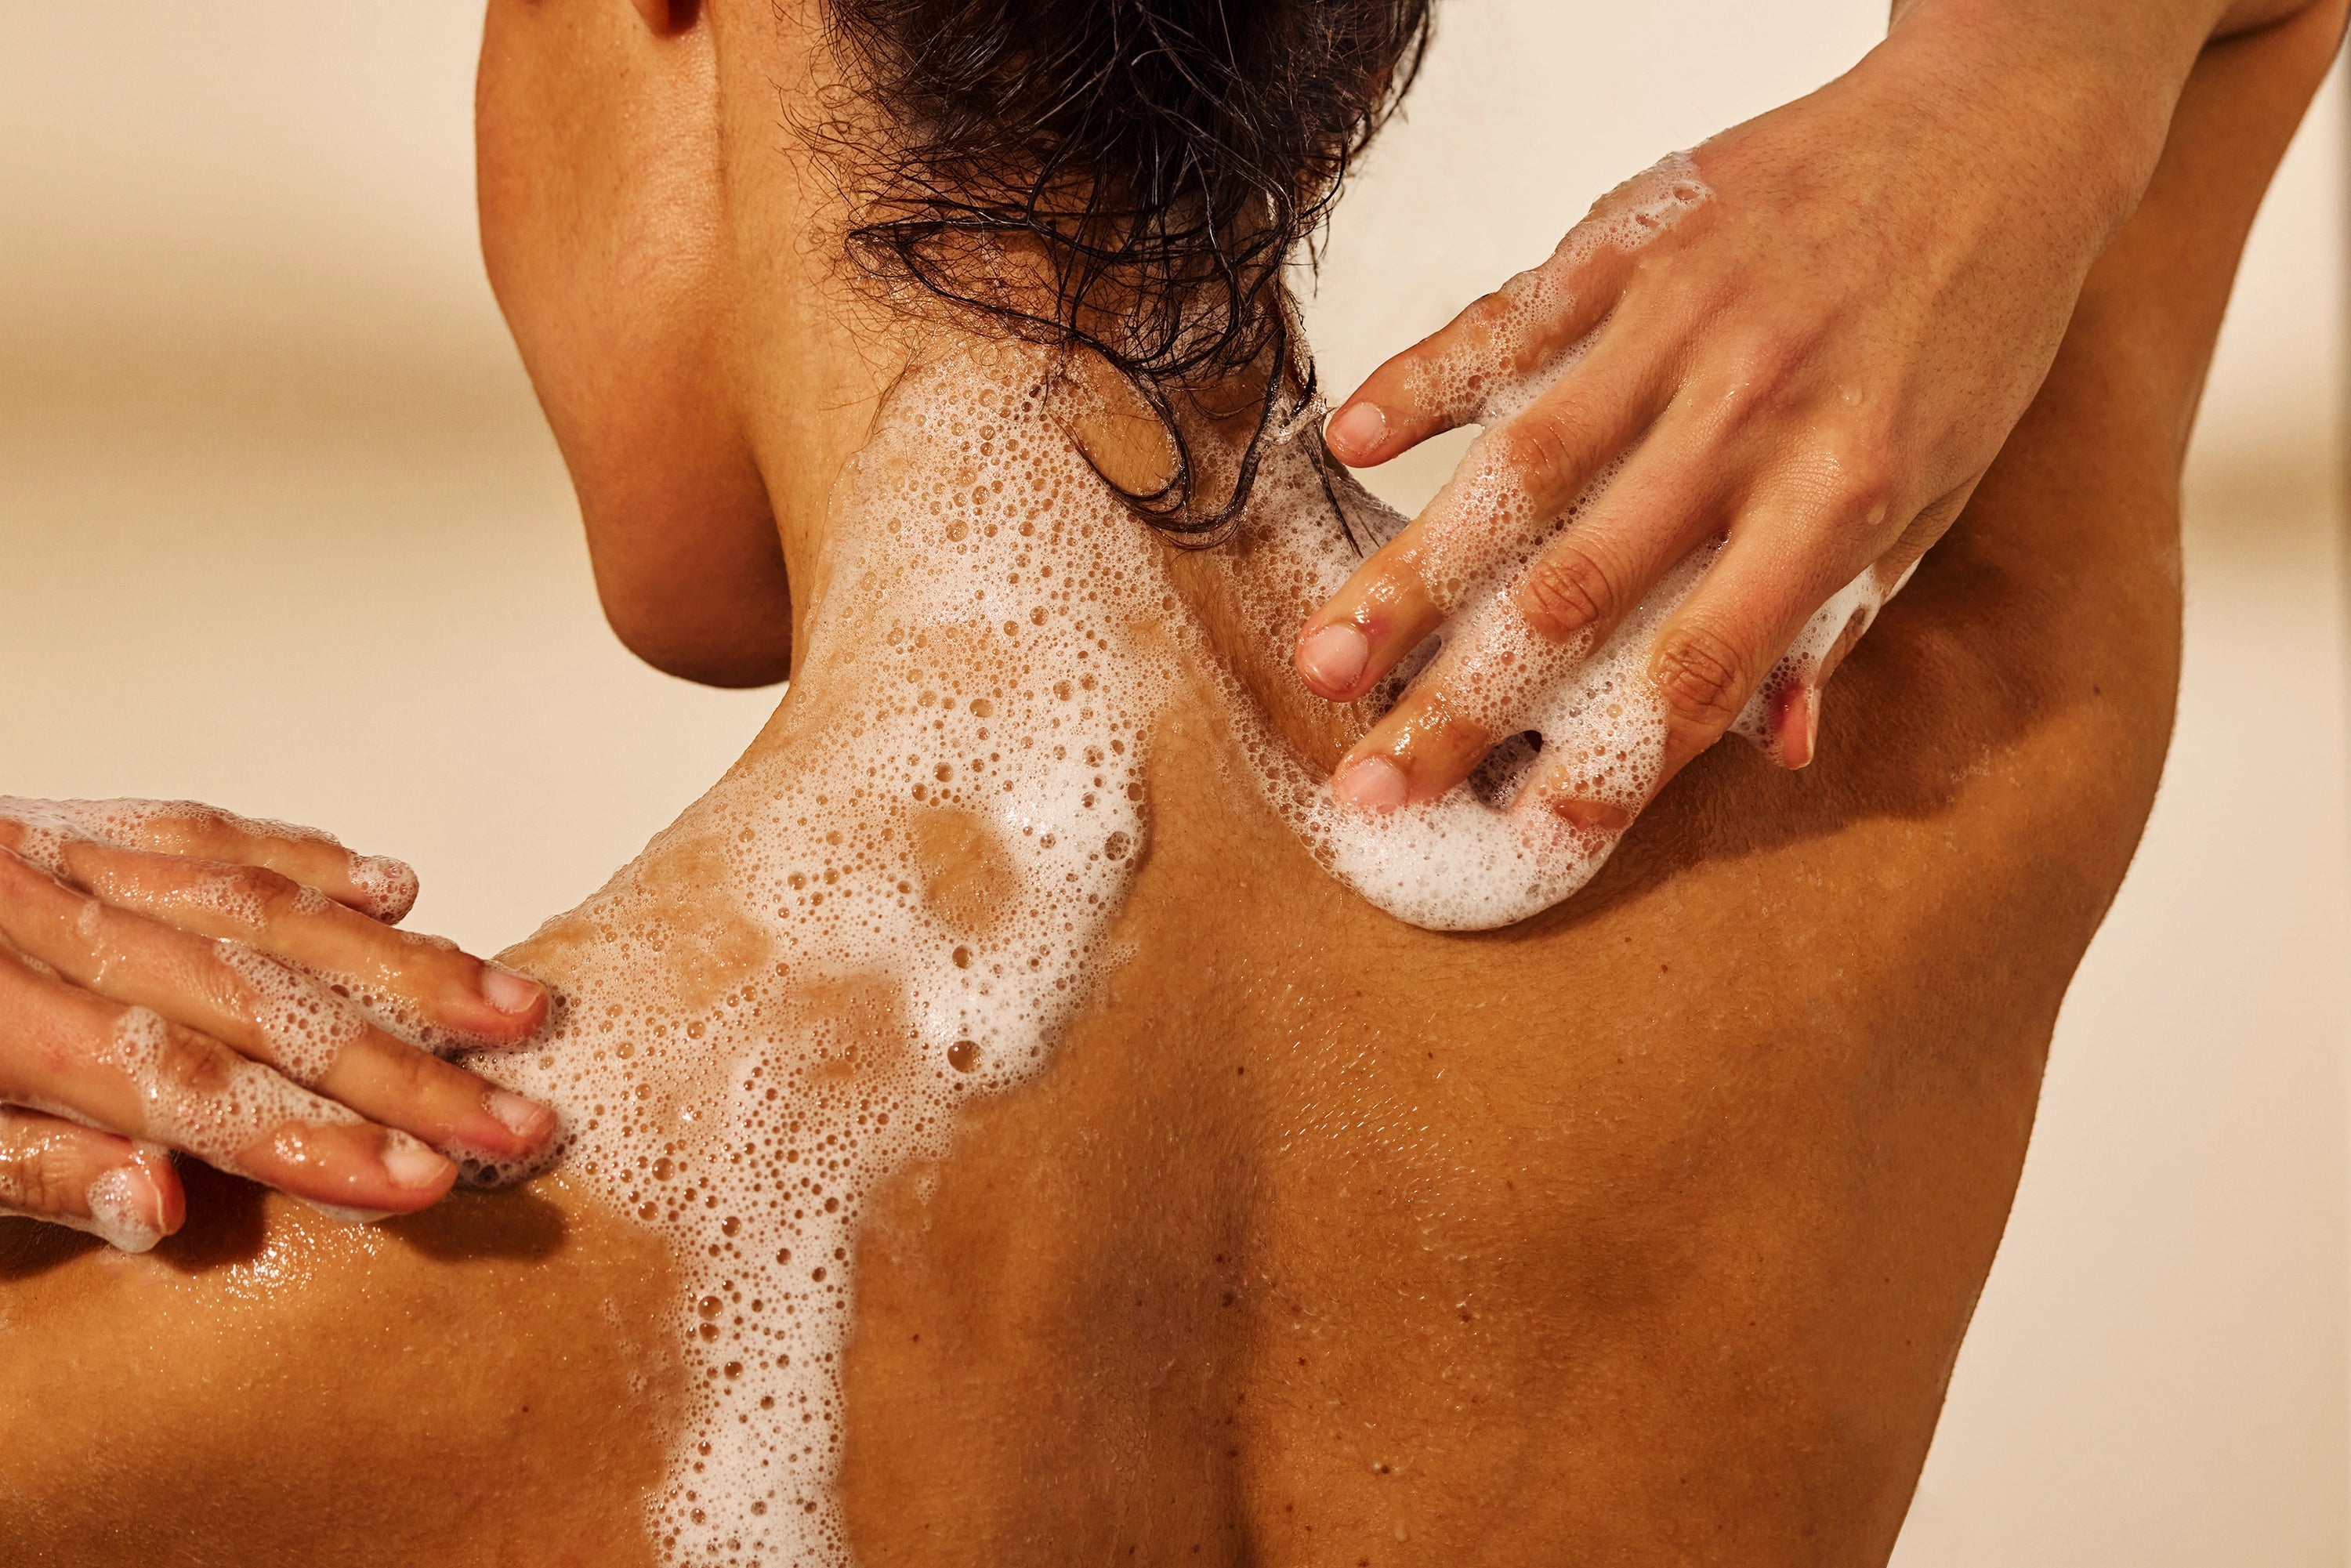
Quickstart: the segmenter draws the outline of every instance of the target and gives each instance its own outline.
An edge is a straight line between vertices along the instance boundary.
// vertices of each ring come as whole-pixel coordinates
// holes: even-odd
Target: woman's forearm
[[[2136,209],[2167,140],[2174,108],[2197,57],[2211,40],[2273,24],[2306,8],[2312,0],[1895,0],[1888,38],[1855,71],[1906,94],[1931,99],[1967,124],[1982,156],[2033,172],[2029,207],[2040,221],[2057,224],[2095,254]]]
[[[2309,8],[2314,0],[2149,0],[2145,5],[2129,0],[1989,0],[1980,7],[2032,24],[2052,25],[2057,29],[2126,30],[2153,26],[2169,36],[2189,36],[2201,44],[2272,25]],[[1890,21],[1894,25],[1938,0],[1893,0]]]
[[[1333,797],[1374,811],[1442,797],[1531,713],[1547,681],[1582,678],[1591,650],[1640,624],[1665,737],[1640,787],[1643,801],[1734,725],[1784,767],[1804,767],[1815,751],[1823,686],[1880,604],[1959,515],[2047,373],[2090,269],[2138,208],[2168,141],[2185,83],[2211,39],[2287,19],[2304,0],[1903,0],[1886,42],[1821,89],[1730,130],[1607,196],[1551,257],[1378,370],[1332,416],[1325,439],[1344,463],[1377,465],[1462,422],[1487,427],[1445,490],[1301,627],[1296,662],[1308,686],[1335,702],[1359,699],[1447,619],[1477,612],[1334,774]],[[1581,777],[1573,747],[1547,754],[1518,803],[1605,835],[1627,825],[1620,785]],[[1702,549],[1703,572],[1656,625],[1632,619]]]

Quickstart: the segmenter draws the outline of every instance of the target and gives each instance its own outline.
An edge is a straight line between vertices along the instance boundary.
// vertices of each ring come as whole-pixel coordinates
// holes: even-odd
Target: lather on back
[[[852,480],[894,498],[829,558],[802,678],[744,765],[600,896],[517,951],[570,1001],[536,1079],[579,1093],[567,1163],[526,1186],[363,1230],[193,1182],[189,1234],[136,1260],[13,1222],[0,1230],[0,1556],[30,1563],[790,1561],[895,1562],[1882,1562],[2014,1186],[2054,1009],[2136,842],[2160,766],[2176,672],[2178,446],[2251,208],[2332,42],[2325,15],[2219,49],[2199,71],[2148,205],[2098,270],[2052,380],[1961,524],[1837,677],[1819,761],[1792,777],[1725,748],[1678,781],[1586,891],[1532,922],[1481,936],[1421,932],[1377,912],[1325,874],[1264,800],[1246,693],[1270,689],[1234,582],[1252,563],[1172,562],[1061,453],[1038,445],[990,472],[1051,495],[1057,521],[1134,532],[1116,548],[1020,547],[1017,502],[957,520],[928,510],[972,461],[935,444],[878,442]],[[1006,779],[1101,835],[1029,849],[982,809]],[[1049,613],[975,620],[931,596],[965,564]],[[1080,896],[1123,899],[1088,936]],[[889,518],[940,536],[884,543]]]

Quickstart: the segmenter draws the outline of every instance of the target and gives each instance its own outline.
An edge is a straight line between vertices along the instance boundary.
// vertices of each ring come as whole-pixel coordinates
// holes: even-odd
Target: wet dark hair
[[[1426,49],[1431,0],[827,0],[831,27],[859,88],[890,120],[892,141],[852,163],[859,216],[849,239],[852,259],[866,270],[980,313],[1034,340],[1096,351],[1156,411],[1175,444],[1176,475],[1160,491],[1126,497],[1153,524],[1183,541],[1210,543],[1245,502],[1284,381],[1309,396],[1312,371],[1293,327],[1284,268],[1311,249],[1350,167],[1408,88]],[[1228,497],[1207,507],[1195,496],[1196,465],[1170,394],[1239,373],[1263,374],[1267,392]],[[1050,267],[1053,306],[996,287],[990,265],[1006,249],[1036,251]]]

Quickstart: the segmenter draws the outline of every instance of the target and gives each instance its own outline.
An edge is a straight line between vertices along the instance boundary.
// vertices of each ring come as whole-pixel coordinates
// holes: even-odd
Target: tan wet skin
[[[2058,1000],[2130,857],[2161,766],[2178,666],[2177,463],[2243,230],[2340,26],[2337,5],[2211,50],[2190,87],[2148,204],[2095,275],[2053,377],[1963,519],[1838,675],[1812,768],[1783,774],[1740,747],[1710,753],[1659,800],[1591,888],[1542,918],[1481,936],[1422,933],[1375,912],[1321,873],[1247,782],[1216,684],[1188,677],[1153,744],[1150,844],[1115,933],[1125,948],[1039,1079],[966,1112],[950,1155],[881,1194],[858,1242],[841,1491],[860,1563],[1878,1563],[1889,1551],[2013,1192]],[[224,1179],[191,1179],[189,1229],[138,1260],[28,1222],[0,1220],[0,1562],[33,1563],[647,1563],[643,1503],[665,1460],[671,1277],[657,1239],[557,1174],[355,1230]],[[485,58],[485,205],[493,270],[576,474],[616,624],[657,659],[752,679],[781,656],[782,606],[679,624],[681,533],[736,564],[789,566],[805,628],[825,495],[904,352],[872,317],[833,308],[820,204],[777,139],[774,89],[804,89],[820,57],[806,16],[712,4],[683,32],[657,33],[615,0],[500,0]],[[651,858],[624,874],[664,883],[695,939],[673,958],[723,981],[736,936],[703,867]],[[937,905],[986,918],[989,850],[946,823],[926,848]],[[768,733],[821,734],[827,685],[855,679],[855,648],[790,647],[803,683]],[[1251,690],[1290,692],[1286,639],[1252,646],[1203,589],[1191,605]],[[561,925],[507,956],[577,998],[599,988]],[[1298,693],[1277,720],[1326,766],[1342,746]]]

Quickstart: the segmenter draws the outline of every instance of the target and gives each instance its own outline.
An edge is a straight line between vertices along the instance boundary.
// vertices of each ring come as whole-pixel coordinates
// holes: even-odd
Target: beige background
[[[589,890],[730,760],[774,695],[700,692],[633,664],[599,622],[562,475],[496,319],[473,249],[467,121],[475,12],[460,0],[190,5],[121,0],[103,7],[10,5],[0,86],[0,790],[195,796],[318,823],[415,861],[427,879],[418,923],[492,948]],[[2346,1562],[2346,601],[2338,497],[2345,182],[2342,105],[2330,94],[2264,212],[2212,383],[2193,465],[2189,668],[2172,765],[2141,857],[2067,1004],[2027,1178],[1897,1560],[1902,1566]],[[1449,0],[1429,75],[1341,218],[1311,321],[1331,382],[1342,386],[1510,270],[1540,257],[1593,195],[1652,158],[1815,85],[1865,49],[1882,13],[1870,3],[1685,0],[1606,7],[1547,0]],[[1380,478],[1407,504],[1435,484],[1426,460]]]

